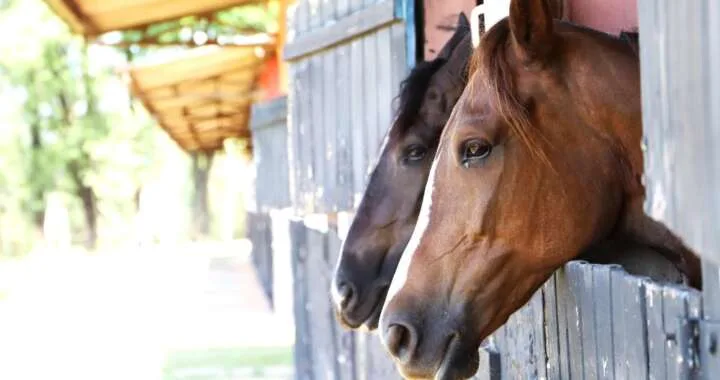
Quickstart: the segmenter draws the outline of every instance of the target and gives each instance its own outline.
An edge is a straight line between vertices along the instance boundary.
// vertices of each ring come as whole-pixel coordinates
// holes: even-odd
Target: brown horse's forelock
[[[547,156],[537,140],[542,139],[547,142],[537,129],[533,130],[528,111],[522,102],[518,99],[510,65],[507,59],[505,50],[511,36],[508,18],[499,22],[484,34],[478,47],[471,58],[469,76],[471,77],[477,72],[481,81],[469,81],[470,94],[489,94],[490,104],[501,117],[534,155],[546,164],[552,166]],[[478,91],[472,87],[479,85],[485,86],[486,91]]]
[[[418,63],[411,71],[407,78],[402,81],[400,85],[400,92],[397,98],[398,106],[397,112],[391,133],[403,134],[414,125],[418,118],[425,94],[429,88],[430,82],[433,76],[447,61],[441,58],[437,58],[431,61],[426,61]]]

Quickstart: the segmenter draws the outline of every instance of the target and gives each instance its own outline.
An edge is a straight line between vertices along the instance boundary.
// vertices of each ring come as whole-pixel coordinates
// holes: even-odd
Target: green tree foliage
[[[98,219],[105,209],[134,209],[120,204],[131,201],[151,149],[147,131],[150,121],[147,115],[131,110],[127,88],[117,70],[125,61],[124,54],[108,47],[88,46],[84,40],[71,35],[66,26],[39,0],[16,0],[7,2],[0,14],[0,67],[2,71],[1,86],[3,98],[15,100],[16,112],[6,112],[6,116],[14,121],[12,130],[7,133],[8,139],[1,153],[7,169],[0,173],[0,186],[12,187],[7,198],[3,197],[5,208],[22,210],[36,228],[42,227],[45,198],[49,192],[59,191],[73,196],[75,208],[82,216],[76,224],[76,232],[84,232],[83,241],[91,248],[95,246],[98,234]]]

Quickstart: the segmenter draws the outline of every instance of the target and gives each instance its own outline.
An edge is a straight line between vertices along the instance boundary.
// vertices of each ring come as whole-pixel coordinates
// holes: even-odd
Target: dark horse
[[[652,220],[643,211],[644,195],[639,60],[633,46],[623,39],[552,19],[545,0],[512,0],[509,17],[488,30],[472,58],[469,81],[442,134],[428,180],[418,222],[395,273],[380,320],[383,342],[405,377],[416,378],[456,379],[472,377],[478,366],[477,346],[521,307],[557,268],[603,240],[614,239],[640,244],[664,255],[682,271],[695,287],[700,285],[699,259],[663,225]]]
[[[434,60],[418,64],[401,84],[400,103],[397,116],[388,133],[378,161],[371,175],[363,197],[343,245],[333,281],[332,292],[337,311],[338,320],[346,326],[354,328],[364,325],[371,330],[376,327],[385,296],[401,254],[413,230],[422,200],[423,191],[442,130],[467,82],[466,72],[472,51],[468,21],[461,13],[456,31]]]

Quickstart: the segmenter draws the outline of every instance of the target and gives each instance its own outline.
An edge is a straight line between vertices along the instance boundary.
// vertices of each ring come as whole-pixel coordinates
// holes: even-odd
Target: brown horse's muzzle
[[[473,334],[463,327],[461,309],[455,310],[451,307],[439,307],[415,305],[399,308],[400,303],[390,302],[386,307],[381,323],[382,339],[389,352],[393,357],[400,372],[407,378],[424,378],[448,380],[471,378],[478,369],[479,358],[476,347],[471,343]]]

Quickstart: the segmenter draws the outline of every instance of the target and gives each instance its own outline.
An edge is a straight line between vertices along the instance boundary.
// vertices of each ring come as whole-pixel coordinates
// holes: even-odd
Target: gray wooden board
[[[305,60],[298,65],[302,69],[299,75],[299,89],[301,108],[298,126],[298,158],[300,169],[298,187],[299,198],[297,200],[296,208],[301,209],[305,209],[308,201],[308,195],[311,191],[312,181],[312,147],[313,143],[312,134],[313,104],[314,96],[310,96],[313,90],[311,79],[312,70],[309,60]]]
[[[365,8],[326,26],[297,36],[284,46],[283,59],[293,61],[345,42],[371,32],[388,25],[395,21],[394,4],[393,0],[386,0],[382,2]]]
[[[364,80],[365,86],[363,96],[363,100],[365,103],[364,125],[365,135],[365,141],[368,158],[363,174],[363,187],[367,183],[368,175],[372,165],[376,162],[379,136],[378,138],[378,70],[383,68],[377,68],[378,61],[377,48],[377,33],[372,33],[363,38],[364,62]]]
[[[325,96],[324,91],[324,82],[331,79],[326,77],[323,58],[320,54],[310,58],[312,70],[312,83],[313,115],[311,128],[313,132],[313,140],[306,142],[312,145],[312,170],[311,189],[312,193],[309,197],[311,203],[308,208],[312,212],[321,211],[323,203],[323,196],[325,180],[325,166],[326,162],[324,153],[327,146],[324,134],[324,100]]]
[[[583,263],[579,261],[571,261],[565,265],[565,271],[569,288],[565,302],[567,303],[566,308],[570,368],[570,378],[575,379],[581,379],[583,376],[585,357],[584,359],[582,332],[581,305],[582,292],[584,289],[582,285],[583,278],[582,269]]]
[[[645,307],[643,282],[642,278],[626,274],[623,276],[625,296],[624,298],[625,304],[625,344],[628,363],[628,372],[631,379],[643,379],[647,378],[647,337],[645,319]]]
[[[307,0],[309,10],[308,15],[309,13],[309,30],[314,31],[319,29],[323,26],[322,13],[322,4],[321,0]]]
[[[625,334],[626,333],[625,322],[626,309],[625,300],[624,283],[623,278],[626,274],[622,268],[613,268],[610,273],[611,285],[612,306],[613,314],[612,314],[614,353],[615,363],[615,369],[614,371],[616,379],[628,379],[628,367]]]
[[[351,61],[351,80],[350,93],[353,94],[350,114],[352,115],[352,145],[353,183],[354,194],[360,195],[364,191],[365,170],[367,159],[367,153],[364,135],[366,128],[364,121],[367,110],[365,106],[365,85],[363,75],[364,59],[362,38],[351,41],[350,53]]]
[[[557,277],[553,274],[545,283],[543,287],[543,293],[544,305],[543,309],[544,315],[545,353],[546,351],[547,362],[546,366],[548,379],[560,379],[559,354],[559,340],[557,306],[556,287],[555,282]]]
[[[377,99],[378,109],[378,121],[376,125],[377,129],[376,135],[378,139],[378,144],[383,140],[386,135],[391,123],[392,101],[395,86],[392,82],[392,56],[391,31],[388,26],[377,31],[377,61],[376,65],[377,69],[377,96],[373,97]],[[382,152],[376,149],[376,155],[379,156]]]
[[[337,49],[333,49],[323,54],[324,78],[323,94],[324,106],[324,118],[323,127],[324,135],[322,149],[324,163],[325,163],[323,171],[324,182],[322,196],[323,211],[327,212],[332,211],[337,211],[337,176],[338,152],[336,143],[338,126],[336,121],[338,113],[338,94],[336,92],[337,76],[336,59]]]
[[[556,280],[557,312],[558,320],[559,363],[560,371],[560,379],[571,379],[570,364],[570,352],[572,348],[568,347],[569,343],[568,336],[569,324],[567,316],[568,310],[569,286],[564,267],[555,272]]]
[[[355,368],[354,367],[354,333],[341,327],[336,323],[332,323],[335,333],[336,358],[338,371],[336,379],[340,380],[350,380],[354,379]],[[328,240],[327,244],[328,254],[328,263],[331,267],[337,260],[339,255],[341,243],[336,231],[331,229],[328,234]]]
[[[317,379],[334,379],[337,374],[337,363],[335,357],[335,337],[333,329],[335,322],[329,295],[329,277],[332,272],[326,260],[327,248],[327,234],[307,227],[307,242],[308,250],[307,269],[310,276],[307,277],[308,284],[310,307],[307,312],[311,315],[310,331],[311,331],[314,373]]]
[[[289,91],[288,98],[288,118],[287,122],[288,134],[288,158],[289,180],[289,191],[290,201],[292,205],[298,205],[298,196],[297,187],[298,189],[299,165],[298,157],[299,139],[298,126],[300,114],[300,104],[298,82],[296,75],[298,75],[297,64],[288,64]]]
[[[614,379],[614,368],[615,364],[614,349],[614,340],[613,311],[611,283],[611,272],[614,267],[606,265],[598,265],[593,268],[593,283],[595,303],[596,341],[596,353],[598,365],[598,379]]]
[[[664,313],[664,328],[667,341],[666,344],[666,371],[668,380],[675,380],[686,379],[686,375],[683,370],[683,366],[677,362],[682,361],[682,355],[679,348],[678,340],[680,321],[687,317],[687,306],[684,292],[679,288],[672,286],[666,286],[663,291],[664,301],[663,305]]]
[[[350,8],[350,4],[351,0],[337,0],[336,3],[336,16],[338,20],[340,20],[348,15],[349,15],[351,9]]]
[[[584,362],[584,379],[589,380],[594,380],[598,378],[597,344],[596,333],[596,307],[595,290],[593,278],[594,277],[595,265],[585,264],[581,266],[581,278],[579,278],[580,286],[580,300],[581,310],[583,350]]]
[[[720,211],[720,199],[716,196],[720,190],[720,154],[715,147],[720,140],[720,74],[717,69],[720,65],[720,14],[717,1],[645,1],[639,3],[641,74],[644,131],[648,146],[646,157],[646,186],[649,192],[646,207],[650,215],[664,222],[700,255],[720,264],[720,224],[716,222]],[[688,154],[688,147],[692,147],[692,154]]]
[[[343,45],[337,48],[336,61],[337,67],[336,71],[337,79],[336,83],[337,113],[336,144],[337,152],[336,198],[336,204],[339,210],[350,210],[352,206],[353,185],[352,170],[352,126],[351,103],[354,97],[359,96],[351,92],[351,85],[350,81],[351,73],[350,50],[350,45]]]
[[[532,342],[531,342],[533,361],[535,365],[535,374],[538,379],[547,379],[547,365],[546,361],[547,356],[545,348],[545,341],[544,328],[545,324],[544,317],[544,301],[542,287],[533,295],[528,304],[531,312],[530,316],[533,330],[532,333]]]
[[[364,5],[363,0],[349,0],[350,10],[350,12],[351,14],[363,9],[364,7]]]
[[[322,0],[322,17],[321,26],[325,26],[332,23],[336,20],[336,6],[337,0]]]
[[[664,319],[663,306],[663,286],[653,282],[648,282],[645,286],[646,324],[648,343],[649,375],[649,380],[666,380],[666,357],[665,348],[666,344],[663,317]]]
[[[396,22],[390,27],[391,39],[391,66],[391,78],[393,99],[396,99],[399,94],[400,84],[406,77],[408,73],[408,70],[406,58],[406,35],[405,22]],[[398,110],[393,106],[392,111],[393,115]],[[397,102],[393,105],[397,106]]]
[[[291,231],[290,232],[291,239],[294,305],[295,334],[294,355],[295,377],[299,380],[314,380],[312,358],[308,305],[307,276],[312,275],[307,270],[306,265],[307,253],[307,236],[305,226],[303,222],[298,220],[293,220],[290,224]]]

